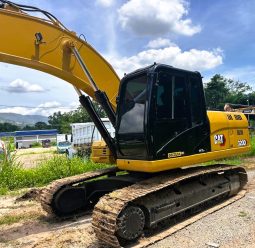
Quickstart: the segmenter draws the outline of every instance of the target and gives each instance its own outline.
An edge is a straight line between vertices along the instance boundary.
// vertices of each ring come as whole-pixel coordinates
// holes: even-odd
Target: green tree
[[[223,109],[227,95],[229,94],[229,90],[227,86],[227,79],[222,76],[218,74],[216,74],[209,80],[211,81],[207,83],[205,87],[205,95],[208,109]]]
[[[251,92],[247,95],[248,97],[246,100],[246,104],[248,101],[250,105],[255,105],[255,92],[253,91]]]
[[[70,133],[71,129],[70,124],[73,123],[77,123],[90,122],[91,120],[88,114],[84,109],[82,106],[79,106],[77,110],[71,111],[66,113],[56,112],[52,115],[48,117],[48,121],[51,127],[52,128],[56,128],[61,133]],[[97,112],[101,118],[106,117],[105,113],[99,105],[95,102],[93,102],[93,104]]]
[[[34,127],[36,128],[34,129],[40,130],[44,130],[49,128],[49,124],[48,126],[45,122],[38,122],[36,123],[35,123]]]
[[[57,130],[61,133],[69,133],[70,129],[69,125],[70,121],[70,114],[68,113],[63,113],[63,114],[59,111],[60,112],[56,112],[52,115],[48,117],[48,121],[50,125],[51,128],[59,129]]]
[[[249,98],[249,94],[252,90],[252,89],[247,83],[243,83],[239,81],[235,81],[231,79],[228,79],[227,82],[227,86],[229,90],[229,93],[227,97],[226,98],[226,102],[233,103],[242,104],[246,105]]]
[[[249,104],[255,103],[255,94],[252,90],[251,85],[250,87],[247,83],[239,82],[241,81],[236,81],[232,79],[228,79],[222,76],[223,75],[215,74],[206,85],[205,88],[205,95],[208,109],[214,109],[223,110],[225,103],[240,104],[246,105],[249,101]]]
[[[36,128],[32,125],[26,125],[21,129],[24,131],[29,130],[33,130]]]
[[[12,132],[20,130],[20,127],[14,124],[5,122],[4,123],[0,123],[0,132]]]

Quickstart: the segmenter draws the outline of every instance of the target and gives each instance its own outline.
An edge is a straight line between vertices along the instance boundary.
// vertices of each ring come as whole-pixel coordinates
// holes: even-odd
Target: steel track
[[[70,177],[57,180],[53,181],[52,183],[42,190],[40,197],[40,201],[43,209],[49,214],[54,216],[59,217],[58,211],[54,208],[54,204],[55,196],[63,187],[72,186],[74,187],[89,180],[96,179],[96,178],[111,174],[111,173],[115,173],[119,170],[115,167],[111,167],[106,169],[90,172]]]
[[[118,218],[121,212],[128,204],[133,203],[137,200],[163,189],[176,184],[182,181],[193,178],[203,175],[221,172],[228,172],[236,170],[239,170],[240,177],[240,181],[241,189],[246,184],[247,180],[247,175],[245,171],[242,167],[238,167],[223,165],[215,165],[213,166],[203,167],[199,167],[183,170],[183,172],[170,173],[166,173],[137,183],[128,187],[115,191],[102,197],[94,209],[92,217],[92,224],[97,237],[100,241],[112,247],[121,247],[120,241],[116,235],[117,226]]]
[[[230,198],[230,199],[223,202],[196,215],[175,225],[174,226],[155,235],[151,237],[143,238],[133,245],[132,248],[143,248],[158,242],[166,238],[182,229],[211,214],[231,204],[244,197],[246,193],[246,190],[242,190],[235,196]]]

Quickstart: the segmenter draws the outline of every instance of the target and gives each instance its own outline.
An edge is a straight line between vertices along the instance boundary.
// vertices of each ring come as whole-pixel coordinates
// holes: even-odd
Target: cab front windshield
[[[121,106],[120,117],[121,117],[119,129],[119,134],[138,133],[144,133],[144,116],[145,106],[147,91],[147,75],[142,75],[137,77],[133,78],[126,82],[124,89],[123,99],[121,101]]]

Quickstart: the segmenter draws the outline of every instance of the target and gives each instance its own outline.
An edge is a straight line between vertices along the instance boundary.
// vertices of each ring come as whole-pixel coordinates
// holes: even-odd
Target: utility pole
[[[250,114],[248,112],[248,123],[250,127]],[[249,101],[249,99],[247,99],[248,108],[250,106]]]

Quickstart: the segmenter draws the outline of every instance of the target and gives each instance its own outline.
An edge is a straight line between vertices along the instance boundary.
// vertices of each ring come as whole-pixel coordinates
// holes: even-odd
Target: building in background
[[[32,144],[37,143],[44,143],[42,142],[48,140],[51,142],[56,142],[58,133],[57,129],[51,129],[49,130],[36,130],[22,131],[18,131],[14,132],[14,141],[17,149],[23,148],[27,148],[31,147]]]
[[[4,138],[2,137],[6,138],[10,138],[15,136],[15,132],[0,132],[0,138]]]

